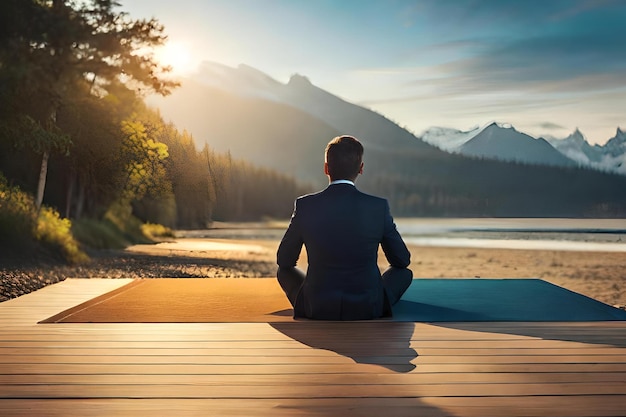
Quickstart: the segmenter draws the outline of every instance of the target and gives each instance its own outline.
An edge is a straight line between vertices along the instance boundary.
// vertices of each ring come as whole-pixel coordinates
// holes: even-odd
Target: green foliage
[[[123,121],[121,127],[124,138],[122,145],[122,153],[127,160],[126,167],[126,180],[123,191],[122,198],[130,202],[142,199],[148,192],[157,193],[160,187],[167,187],[163,162],[169,155],[167,145],[156,141],[149,136],[143,123],[134,116]]]
[[[15,148],[20,149],[27,147],[31,149],[38,154],[52,151],[68,155],[72,142],[71,138],[54,124],[48,121],[46,126],[27,115],[21,114],[12,119],[0,122],[0,134],[12,140]]]
[[[104,221],[108,222],[117,228],[128,242],[132,244],[149,243],[153,243],[150,237],[146,236],[143,232],[142,227],[143,223],[132,214],[132,208],[128,202],[120,200],[111,205],[104,215]]]
[[[39,212],[34,235],[37,240],[54,251],[60,253],[65,260],[73,264],[84,262],[88,260],[87,255],[80,249],[79,244],[74,237],[71,230],[71,221],[68,219],[62,219],[57,211],[48,207],[42,207]]]
[[[142,243],[152,243],[166,239],[173,238],[174,234],[171,229],[159,224],[147,223],[142,223],[136,219],[128,217],[128,213],[116,215],[113,211],[109,211],[104,219],[100,220],[86,218],[74,221],[72,227],[73,235],[84,245],[93,249],[123,249],[133,244]]]
[[[80,248],[79,244],[72,234],[70,220],[61,218],[58,212],[48,207],[43,207],[37,212],[33,197],[17,188],[9,186],[4,176],[0,175],[0,247],[4,248],[5,252],[22,255],[26,252],[32,255],[45,252],[61,258],[70,263],[80,263],[88,260],[87,256]]]
[[[146,223],[141,225],[141,229],[143,234],[148,237],[152,240],[155,241],[167,239],[175,237],[174,233],[171,229],[160,224]]]
[[[171,192],[166,195],[153,195],[149,194],[142,199],[132,204],[133,214],[142,221],[148,223],[154,223],[174,228],[177,223],[177,209],[174,195]]]
[[[90,129],[81,129],[79,118],[85,114],[79,110],[86,105],[92,109],[97,105],[94,99],[131,92],[130,99],[118,106],[124,110],[141,92],[150,91],[165,95],[179,84],[175,81],[167,79],[168,68],[159,65],[151,52],[152,47],[160,45],[166,40],[162,26],[155,20],[133,20],[125,13],[114,10],[120,5],[114,0],[90,0],[78,2],[71,0],[41,1],[7,0],[0,3],[0,114],[4,120],[1,124],[11,126],[18,134],[10,135],[17,143],[42,155],[37,187],[37,205],[41,204],[45,188],[49,157],[59,150],[66,154],[75,138],[84,146],[91,132],[101,132],[94,123],[90,123]],[[79,217],[88,202],[85,184],[89,182],[92,171],[78,164],[64,174],[73,178],[66,182],[76,187],[67,191],[70,199],[75,189],[78,197],[76,213]],[[136,166],[135,172],[141,174],[146,167]],[[109,125],[114,126],[116,121],[110,120]],[[66,207],[67,216],[72,208]]]
[[[99,220],[87,218],[75,220],[72,225],[72,231],[77,240],[87,247],[94,249],[123,249],[131,244],[123,232],[111,222],[107,220]]]
[[[142,212],[146,213],[143,218],[173,227],[190,229],[195,228],[205,228],[210,223],[215,202],[215,196],[212,179],[209,174],[208,165],[204,153],[197,150],[193,138],[186,132],[179,133],[172,124],[158,129],[158,140],[168,145],[169,157],[165,162],[168,178],[172,186],[173,202],[167,207],[174,210],[174,223],[169,223],[149,215],[148,203],[144,205]],[[151,126],[163,123],[158,120],[152,120]],[[156,204],[153,203],[149,205],[155,208]]]
[[[292,178],[288,176],[269,169],[257,167],[245,161],[232,159],[229,154],[224,155],[206,151],[207,164],[210,168],[210,175],[215,187],[215,201],[214,216],[215,220],[228,221],[251,221],[266,218],[288,218],[292,211],[294,198],[311,190],[307,187],[302,186]]]
[[[37,224],[36,209],[34,201],[32,197],[18,188],[9,186],[4,176],[0,173],[0,247],[5,251],[18,252],[30,250],[34,249],[35,243],[33,240],[33,231]]]

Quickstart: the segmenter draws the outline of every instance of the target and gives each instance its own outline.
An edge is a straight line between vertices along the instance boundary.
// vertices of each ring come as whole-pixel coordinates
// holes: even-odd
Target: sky
[[[284,84],[294,74],[304,75],[315,85],[350,102],[372,109],[417,134],[430,127],[437,126],[468,130],[494,121],[513,125],[516,129],[534,136],[565,137],[578,127],[590,143],[602,144],[615,135],[616,127],[626,128],[626,0],[170,0],[120,0],[120,9],[136,19],[154,17],[165,26],[169,44],[158,55],[181,76],[192,75],[204,60],[235,67],[241,64],[252,66]]]

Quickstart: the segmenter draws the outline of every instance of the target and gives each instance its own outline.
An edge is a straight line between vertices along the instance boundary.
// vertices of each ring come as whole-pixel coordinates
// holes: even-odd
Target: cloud
[[[558,124],[551,122],[545,121],[547,122],[538,123],[537,126],[538,127],[548,130],[560,130],[567,129],[567,128]]]
[[[615,10],[621,10],[624,6],[623,0],[552,0],[540,2],[536,1],[502,0],[457,0],[453,2],[437,0],[422,0],[418,2],[407,0],[401,15],[401,20],[405,26],[414,26],[425,19],[435,19],[442,22],[448,22],[453,26],[458,26],[459,22],[465,26],[476,27],[487,24],[491,25],[499,23],[506,27],[512,24],[526,25],[530,23],[538,24],[559,22],[598,11],[611,13]]]
[[[624,74],[626,70],[626,56],[623,52],[626,44],[626,33],[623,29],[623,23],[626,19],[626,2],[606,1],[548,1],[539,6],[537,2],[528,2],[492,0],[472,1],[466,0],[453,3],[458,7],[452,8],[448,2],[426,2],[423,11],[439,16],[448,13],[450,18],[456,25],[450,38],[441,40],[442,35],[424,49],[429,51],[429,57],[449,56],[448,60],[439,59],[439,63],[433,65],[432,71],[443,75],[437,82],[437,86],[448,92],[456,91],[460,94],[487,89],[504,90],[550,88],[549,84],[554,83],[568,89],[590,90],[595,88],[620,87],[624,84]],[[585,85],[576,81],[585,80]],[[425,56],[424,63],[430,62]],[[423,83],[422,78],[415,83]]]

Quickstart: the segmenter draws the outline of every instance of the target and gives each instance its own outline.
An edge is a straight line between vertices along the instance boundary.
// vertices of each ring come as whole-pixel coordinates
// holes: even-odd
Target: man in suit
[[[412,282],[412,272],[407,268],[410,263],[410,254],[393,221],[387,200],[360,192],[355,188],[354,181],[363,171],[363,145],[353,136],[339,136],[330,141],[325,150],[324,172],[329,177],[330,185],[322,191],[300,197],[296,200],[291,220],[277,251],[277,278],[294,309],[294,317],[301,317],[326,320],[362,320],[391,316],[391,306],[397,302]],[[381,275],[377,261],[379,244],[391,266]],[[306,274],[296,266],[303,245],[307,248],[308,266]]]

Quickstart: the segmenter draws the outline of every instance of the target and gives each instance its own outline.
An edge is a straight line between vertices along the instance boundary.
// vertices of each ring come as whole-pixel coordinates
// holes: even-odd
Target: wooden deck
[[[125,280],[88,280],[72,279],[0,304],[0,416],[272,416],[569,416],[626,416],[626,322],[560,323],[451,323],[441,324],[386,322],[335,323],[317,322],[202,324],[36,324],[40,320],[129,282]]]

